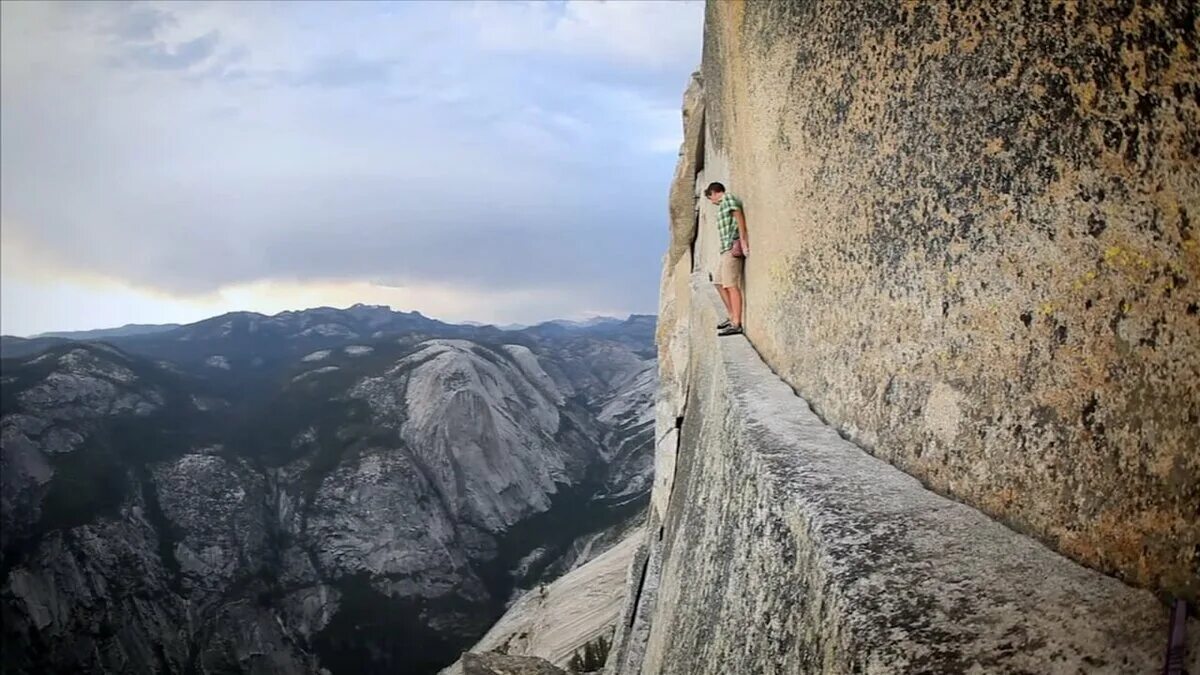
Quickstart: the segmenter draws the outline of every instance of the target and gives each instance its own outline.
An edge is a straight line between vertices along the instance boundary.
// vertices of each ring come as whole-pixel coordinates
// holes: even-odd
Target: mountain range
[[[523,592],[582,563],[642,517],[651,482],[655,319],[651,315],[583,323],[552,322],[518,330],[443,323],[418,314],[360,305],[264,315],[238,312],[183,326],[67,337],[5,338],[0,376],[0,588],[5,672],[218,673],[425,673],[448,665]]]

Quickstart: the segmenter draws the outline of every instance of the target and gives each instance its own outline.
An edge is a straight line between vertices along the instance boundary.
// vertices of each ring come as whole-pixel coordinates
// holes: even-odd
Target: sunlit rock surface
[[[565,671],[555,667],[544,660],[536,657],[517,656],[492,653],[470,654],[464,656],[464,675],[565,675]]]
[[[644,537],[644,531],[640,527],[610,549],[546,586],[528,590],[470,651],[477,652],[502,651],[507,654],[541,657],[557,667],[567,668],[572,657],[589,642],[601,637],[609,637],[615,627],[625,593],[626,575],[634,553]],[[464,663],[460,662],[443,671],[443,675],[464,675]]]

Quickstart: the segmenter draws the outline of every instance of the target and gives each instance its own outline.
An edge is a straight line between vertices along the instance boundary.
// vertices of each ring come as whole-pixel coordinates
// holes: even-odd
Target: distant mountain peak
[[[31,336],[29,339],[48,338],[61,338],[73,340],[91,340],[122,336],[126,336],[146,334],[169,331],[178,328],[181,324],[134,324],[130,323],[119,327],[113,328],[72,331],[47,332]]]

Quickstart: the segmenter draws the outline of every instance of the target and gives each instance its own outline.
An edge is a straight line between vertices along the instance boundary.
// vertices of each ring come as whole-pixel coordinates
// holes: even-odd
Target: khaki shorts
[[[740,288],[742,284],[744,258],[740,258],[732,256],[732,249],[721,254],[719,260],[716,273],[714,276],[714,283],[726,288],[736,287]]]

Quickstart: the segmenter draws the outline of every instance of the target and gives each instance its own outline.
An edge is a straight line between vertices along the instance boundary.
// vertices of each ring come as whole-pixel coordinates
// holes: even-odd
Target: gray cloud
[[[381,59],[375,60],[365,59],[353,53],[340,53],[321,57],[302,70],[289,75],[285,80],[298,85],[312,85],[326,87],[350,87],[371,84],[378,84],[388,81],[395,61],[391,59]]]
[[[185,70],[206,60],[214,54],[220,38],[215,30],[204,35],[173,45],[160,42],[141,44],[130,44],[124,51],[122,60],[141,67],[158,70]]]
[[[202,293],[227,285],[270,279],[382,280],[395,285],[433,284],[479,292],[554,288],[576,297],[579,306],[653,310],[665,233],[665,198],[675,153],[663,150],[663,138],[678,132],[678,102],[691,65],[640,69],[626,55],[607,64],[595,44],[576,57],[561,46],[556,56],[485,48],[468,40],[454,3],[424,5],[286,5],[296,20],[259,39],[242,15],[257,5],[215,5],[234,16],[155,14],[122,19],[118,40],[99,47],[84,87],[48,78],[10,91],[7,49],[0,163],[5,232],[17,235],[48,264],[105,275],[178,294]],[[163,77],[117,80],[139,69]],[[116,54],[119,69],[105,70]]]
[[[163,28],[175,25],[174,17],[170,13],[149,5],[128,5],[124,11],[112,12],[112,22],[109,27],[111,34],[118,39],[132,41],[147,42],[152,41],[157,33]]]

